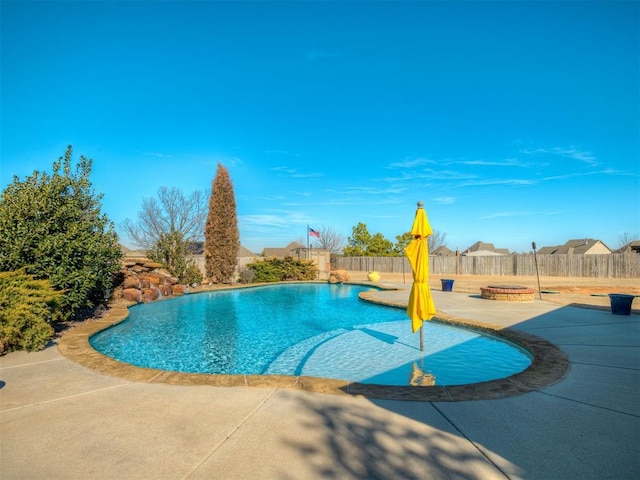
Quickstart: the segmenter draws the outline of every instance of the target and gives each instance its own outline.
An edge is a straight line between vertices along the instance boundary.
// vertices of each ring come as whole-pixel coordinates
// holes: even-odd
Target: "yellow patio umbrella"
[[[420,350],[423,351],[423,321],[430,320],[437,312],[430,291],[428,282],[429,274],[429,255],[427,238],[433,233],[423,206],[423,202],[419,201],[411,231],[414,238],[405,249],[405,254],[411,264],[413,276],[413,283],[407,309],[407,314],[411,320],[414,334],[420,328]]]

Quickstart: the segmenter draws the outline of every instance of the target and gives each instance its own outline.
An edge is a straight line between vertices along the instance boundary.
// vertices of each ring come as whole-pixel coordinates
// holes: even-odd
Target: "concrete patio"
[[[560,306],[539,300],[523,303],[501,302],[480,299],[478,295],[432,291],[438,309],[450,317],[515,329],[544,338],[560,347],[569,356],[569,370],[561,380],[532,392],[491,400],[415,402],[318,393],[278,387],[216,386],[185,386],[127,379],[95,372],[64,357],[55,345],[39,353],[15,352],[0,358],[0,479],[246,479],[389,478],[476,479],[631,479],[640,478],[640,315],[620,316],[602,310]],[[376,301],[394,304],[406,303],[409,290],[376,292]]]

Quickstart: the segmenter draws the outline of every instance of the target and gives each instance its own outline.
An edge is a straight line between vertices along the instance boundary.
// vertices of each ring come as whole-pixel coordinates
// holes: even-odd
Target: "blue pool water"
[[[138,366],[192,373],[304,375],[386,385],[410,385],[423,373],[434,376],[436,385],[457,385],[502,378],[521,371],[529,366],[531,359],[526,351],[508,342],[470,330],[426,321],[424,331],[424,352],[419,351],[419,335],[411,332],[410,322],[404,310],[367,303],[358,298],[358,293],[371,288],[366,286],[300,283],[208,292],[132,307],[127,320],[91,337],[90,343],[97,351],[121,361]]]

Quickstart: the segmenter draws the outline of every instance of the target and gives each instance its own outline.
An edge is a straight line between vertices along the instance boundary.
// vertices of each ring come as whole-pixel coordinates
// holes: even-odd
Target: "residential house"
[[[290,243],[284,247],[270,247],[264,248],[263,254],[265,258],[279,258],[290,257],[298,259],[307,259],[307,248],[299,243],[294,241]]]
[[[443,256],[447,257],[452,256],[457,256],[456,252],[455,252],[451,250],[447,247],[443,245],[441,245],[430,253],[430,255],[437,256]]]
[[[283,258],[288,256],[293,258],[306,260],[305,259],[312,260],[317,266],[319,274],[319,278],[328,278],[328,275],[331,268],[330,263],[330,251],[313,248],[308,249],[297,242],[292,242],[286,246],[281,248],[269,247],[264,249],[264,258]]]
[[[592,254],[608,254],[612,253],[611,249],[605,245],[602,241],[595,239],[579,239],[575,240],[570,240],[563,245],[552,247],[543,247],[537,251],[538,254],[583,254],[587,255]]]
[[[190,253],[189,257],[193,259],[204,277],[206,278],[206,273],[204,249],[204,242],[200,241],[198,242],[192,242],[190,246]],[[243,269],[247,264],[259,261],[260,257],[243,246],[240,246],[238,251],[236,273]]]
[[[461,255],[468,256],[492,256],[509,255],[510,253],[508,249],[500,248],[495,248],[492,243],[487,243],[479,241],[466,249]]]
[[[631,242],[616,250],[615,251],[614,253],[640,253],[640,240],[635,240]]]

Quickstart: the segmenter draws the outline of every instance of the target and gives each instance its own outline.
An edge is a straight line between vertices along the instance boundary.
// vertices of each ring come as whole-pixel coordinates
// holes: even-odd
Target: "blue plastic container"
[[[618,315],[630,315],[632,303],[635,297],[634,295],[622,294],[609,294],[611,306],[611,310],[613,314]]]
[[[454,280],[452,279],[441,279],[442,289],[442,291],[451,292],[453,287]]]

